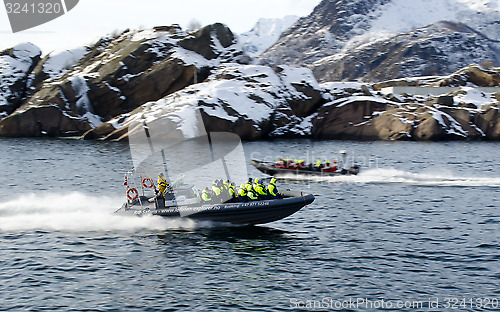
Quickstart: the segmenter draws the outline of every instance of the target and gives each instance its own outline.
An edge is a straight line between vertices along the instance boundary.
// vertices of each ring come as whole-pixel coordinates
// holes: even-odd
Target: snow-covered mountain
[[[496,44],[483,36],[477,34],[477,32],[464,24],[451,22],[437,22],[437,23],[395,36],[385,40],[380,40],[351,49],[347,52],[323,58],[311,65],[316,75],[327,81],[353,80],[358,79],[365,81],[379,81],[396,78],[435,75],[454,72],[475,62],[479,63],[497,59],[497,49],[492,47]]]
[[[488,41],[487,46],[496,57],[492,61],[498,64],[500,60],[500,2],[496,0],[421,0],[417,1],[411,0],[323,0],[313,11],[309,16],[302,18],[282,34],[278,42],[261,55],[260,59],[265,63],[315,67],[320,65],[324,70],[330,63],[346,56],[355,58],[355,50],[382,41],[390,42],[394,37],[403,34],[409,34],[419,28],[425,27],[443,21],[462,23],[469,27],[475,32],[475,36],[480,37]],[[319,71],[314,70],[316,77],[323,82],[327,80]],[[462,49],[474,49],[476,46],[468,46],[466,42],[462,42]],[[480,62],[476,59],[470,59],[468,64]],[[376,51],[378,55],[384,55],[384,50]],[[373,62],[377,63],[380,59],[373,58]],[[458,37],[456,46],[460,46]],[[442,72],[438,74],[451,74]],[[395,77],[384,77],[388,79]]]
[[[275,43],[277,42],[282,33],[296,22],[300,18],[297,16],[289,15],[282,18],[260,18],[255,25],[250,31],[243,33],[238,36],[240,42],[243,46],[244,51],[251,57],[257,57]]]

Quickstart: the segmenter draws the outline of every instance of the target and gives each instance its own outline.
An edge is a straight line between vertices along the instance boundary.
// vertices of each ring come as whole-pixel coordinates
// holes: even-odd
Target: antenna
[[[345,164],[345,161],[347,153],[346,150],[343,150],[339,151],[340,156],[341,154],[341,160],[342,158],[341,163],[342,161],[340,168],[342,169],[346,169],[344,168]]]

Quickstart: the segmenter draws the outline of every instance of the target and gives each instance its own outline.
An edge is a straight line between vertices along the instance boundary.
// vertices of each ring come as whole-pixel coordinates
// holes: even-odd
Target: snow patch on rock
[[[83,120],[87,121],[91,127],[95,127],[99,126],[102,122],[101,117],[93,113],[93,109],[90,101],[88,97],[89,88],[85,79],[79,76],[71,76],[69,80],[75,93],[77,110]]]
[[[47,79],[55,79],[61,76],[73,68],[77,63],[89,50],[85,47],[80,47],[75,49],[63,51],[53,55],[49,55],[49,57],[43,65],[43,71],[50,77]]]
[[[30,43],[21,43],[10,50],[3,51],[3,56],[0,52],[0,112],[4,110],[9,110],[21,99],[26,87],[26,79],[34,65],[34,59],[40,57],[41,53],[40,49],[36,46]]]

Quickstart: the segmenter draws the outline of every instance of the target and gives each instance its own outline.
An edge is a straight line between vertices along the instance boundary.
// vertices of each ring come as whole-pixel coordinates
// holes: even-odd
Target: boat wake
[[[63,194],[29,194],[20,196],[7,201],[0,202],[0,232],[13,232],[37,230],[47,231],[80,232],[94,231],[98,232],[109,231],[132,231],[178,229],[188,229],[213,226],[208,223],[201,223],[190,220],[169,220],[155,216],[146,216],[142,217],[117,215],[113,213],[123,202],[123,197],[94,196],[77,192]]]
[[[346,176],[319,176],[297,175],[293,174],[279,176],[280,178],[294,180],[334,183],[359,183],[363,184],[394,183],[421,186],[465,187],[500,187],[500,177],[457,176],[449,172],[428,172],[414,173],[392,168],[379,168],[375,169],[370,169],[362,171],[358,175]]]

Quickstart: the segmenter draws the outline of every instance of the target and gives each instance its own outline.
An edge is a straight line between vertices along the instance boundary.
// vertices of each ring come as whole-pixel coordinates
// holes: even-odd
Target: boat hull
[[[268,223],[282,219],[291,215],[314,201],[314,196],[310,194],[299,195],[280,199],[253,201],[244,203],[240,202],[236,203],[227,203],[208,205],[171,206],[159,209],[154,208],[154,205],[149,206],[133,205],[127,203],[116,213],[127,214],[132,214],[141,216],[146,215],[151,215],[160,216],[168,218],[188,218],[193,220],[219,222],[251,225]]]
[[[359,172],[359,168],[355,169],[353,168],[336,172],[325,172],[309,170],[301,169],[293,169],[279,168],[275,167],[273,163],[269,163],[256,160],[251,160],[250,163],[262,172],[272,176],[287,175],[291,174],[294,175],[300,175],[323,176],[334,176],[357,175]]]

